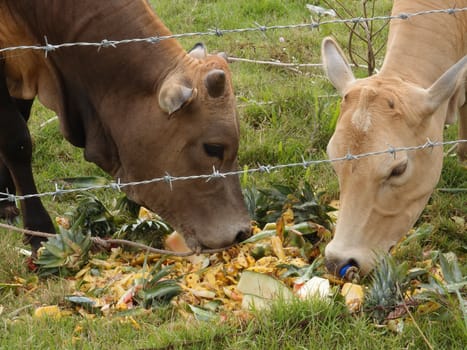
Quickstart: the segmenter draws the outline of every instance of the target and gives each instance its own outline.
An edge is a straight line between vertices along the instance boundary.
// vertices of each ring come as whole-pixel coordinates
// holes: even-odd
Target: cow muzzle
[[[231,234],[227,234],[224,231],[222,235],[211,232],[211,235],[203,235],[199,236],[192,233],[187,235],[187,231],[182,231],[186,241],[189,247],[194,251],[199,253],[207,249],[225,249],[229,248],[234,245],[240,243],[248,238],[252,235],[252,227],[247,225],[236,230],[230,230]]]
[[[362,248],[345,246],[347,247],[342,247],[333,241],[331,241],[327,246],[325,250],[325,264],[328,271],[335,275],[348,280],[352,280],[356,275],[363,276],[369,273],[373,269],[376,255],[370,250]]]
[[[360,270],[359,265],[356,260],[351,258],[343,261],[333,260],[326,258],[325,261],[325,265],[328,271],[332,274],[340,277],[346,280],[352,281],[355,278],[360,276]]]

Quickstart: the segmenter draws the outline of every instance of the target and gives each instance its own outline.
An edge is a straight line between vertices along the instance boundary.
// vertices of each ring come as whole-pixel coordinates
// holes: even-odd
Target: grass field
[[[437,301],[441,306],[437,311],[424,314],[419,313],[406,320],[403,330],[399,333],[377,325],[365,315],[351,315],[338,297],[330,303],[319,301],[294,302],[286,305],[279,301],[270,311],[256,312],[254,317],[246,320],[231,315],[207,322],[187,320],[169,307],[135,315],[136,324],[123,318],[87,317],[75,314],[57,319],[36,319],[31,316],[36,306],[62,303],[73,287],[67,280],[58,277],[36,280],[37,276],[27,270],[24,259],[14,247],[23,247],[20,234],[2,230],[0,236],[0,333],[0,349],[297,349],[425,349],[464,349],[467,342],[467,331],[462,310],[455,297],[448,295]],[[334,128],[339,109],[339,99],[319,68],[298,67],[282,67],[244,62],[231,63],[241,122],[240,167],[294,163],[307,159],[326,159],[325,148]],[[307,1],[249,0],[227,1],[151,1],[155,10],[173,33],[202,32],[215,28],[227,29],[310,23],[312,14],[306,7]],[[428,251],[454,252],[458,257],[463,276],[467,275],[466,257],[467,241],[465,226],[454,218],[467,218],[467,172],[453,155],[447,155],[441,180],[417,225],[430,224],[433,228],[431,234],[409,244],[395,254],[397,259],[413,262],[425,259]],[[196,42],[203,41],[210,51],[225,52],[230,56],[247,59],[293,63],[320,63],[320,42],[327,35],[334,35],[345,48],[350,30],[343,24],[330,24],[314,29],[295,28],[184,38],[179,41],[188,51]],[[53,191],[55,180],[66,177],[106,176],[102,171],[82,158],[82,150],[74,148],[61,138],[53,113],[35,102],[30,126],[34,144],[34,167],[39,191]],[[296,188],[307,182],[323,193],[327,201],[338,198],[338,184],[330,165],[320,164],[306,169],[299,167],[269,173],[241,177],[243,187],[269,188],[278,183]],[[44,202],[52,217],[61,216],[76,206],[76,196],[46,197]],[[346,2],[346,13],[336,0],[328,0],[345,18],[362,16],[360,2]],[[391,1],[376,1],[375,15],[389,15]],[[111,203],[118,196],[114,191],[95,192],[104,203]],[[17,283],[18,278],[36,285],[33,289],[18,289],[6,285]],[[446,128],[445,135],[447,140],[457,139],[457,125]],[[374,43],[376,47],[384,45],[388,29],[384,27]],[[364,45],[356,42],[354,47],[363,57],[366,53]],[[362,77],[367,74],[366,69],[356,68],[355,74]],[[382,63],[384,48],[376,57],[377,66]],[[316,5],[329,7],[325,1],[314,1]],[[374,23],[378,29],[384,22]]]

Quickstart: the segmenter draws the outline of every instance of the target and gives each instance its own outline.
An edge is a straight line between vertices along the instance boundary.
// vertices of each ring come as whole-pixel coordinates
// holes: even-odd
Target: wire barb
[[[119,177],[116,182],[113,182],[109,184],[109,186],[110,188],[119,192],[121,192],[121,181]]]
[[[213,167],[213,171],[211,175],[207,178],[206,182],[209,182],[211,179],[216,178],[225,178],[226,176],[226,174],[220,173],[219,170],[216,169],[214,165]]]
[[[173,191],[173,185],[172,183],[174,179],[169,173],[166,173],[166,174],[163,178],[164,181],[169,184],[170,190]]]
[[[220,29],[216,27],[216,28],[210,30],[212,33],[218,37],[222,37],[223,35],[223,31]]]
[[[56,46],[49,44],[48,41],[47,36],[44,36],[45,46],[43,47],[44,49],[45,58],[49,57],[48,56],[48,52],[54,51],[56,48]]]
[[[403,20],[405,20],[409,19],[410,15],[405,13],[402,13],[398,15],[399,18]]]
[[[53,196],[52,198],[55,202],[56,197],[57,197],[63,194],[63,192],[61,188],[60,189],[57,183],[55,183],[55,191]]]
[[[100,47],[99,45],[98,50],[99,52],[101,48],[105,48],[110,47],[116,48],[117,46],[114,41],[110,41],[106,39],[103,39],[101,42]]]
[[[161,41],[159,37],[158,36],[155,36],[147,38],[147,42],[152,43],[150,44],[155,44],[159,42],[160,41]]]
[[[389,154],[393,156],[394,159],[396,159],[396,156],[397,152],[395,148],[393,146],[389,145],[388,152]]]

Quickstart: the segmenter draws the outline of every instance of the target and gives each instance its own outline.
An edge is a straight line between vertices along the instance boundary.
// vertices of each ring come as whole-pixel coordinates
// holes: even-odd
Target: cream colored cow
[[[364,79],[355,79],[342,51],[332,38],[323,39],[322,54],[325,70],[330,80],[342,97],[341,111],[335,132],[328,145],[329,158],[343,157],[348,153],[357,154],[397,147],[420,145],[430,141],[443,141],[443,124],[453,122],[459,115],[459,139],[467,139],[467,105],[466,101],[467,59],[467,11],[451,14],[431,14],[412,17],[406,20],[391,20],[386,54],[380,73]],[[347,266],[357,266],[364,275],[373,268],[375,253],[387,252],[413,225],[422,211],[439,179],[443,160],[443,148],[437,147],[432,149],[399,152],[395,155],[387,154],[333,164],[339,180],[341,208],[334,237],[325,250],[327,268],[335,273],[343,272]],[[454,7],[467,7],[467,1],[414,1],[394,1],[393,15]],[[467,144],[458,144],[458,154],[462,162],[467,160]]]

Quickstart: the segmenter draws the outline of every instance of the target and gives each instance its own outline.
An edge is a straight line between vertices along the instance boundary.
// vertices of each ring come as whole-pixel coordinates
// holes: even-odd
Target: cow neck
[[[31,81],[29,85],[36,86],[41,101],[60,116],[60,128],[66,139],[76,146],[85,147],[85,158],[95,163],[112,175],[119,171],[119,157],[114,132],[111,126],[122,125],[131,108],[135,107],[136,98],[142,100],[154,93],[154,86],[181,62],[185,62],[186,53],[175,39],[167,39],[154,44],[148,43],[121,44],[116,47],[103,47],[99,50],[95,47],[72,47],[58,49],[48,53],[47,57],[37,54],[37,59],[44,63],[35,76],[37,84]],[[31,42],[43,42],[45,33],[50,44],[73,42],[99,42],[104,39],[115,40],[156,36],[166,36],[171,34],[143,0],[83,1],[70,2],[65,9],[59,2],[44,6],[32,6],[30,1],[16,0],[9,4],[17,25],[27,26]]]
[[[465,42],[460,36],[467,31],[467,13],[461,13],[454,15],[444,14],[430,15],[414,17],[409,20],[393,20],[390,25],[386,56],[380,71],[379,75],[389,77],[397,77],[425,88],[427,88],[451,66],[463,57],[465,49],[460,43]],[[440,8],[447,7],[433,0],[430,5],[425,1],[395,1],[392,14],[412,13],[432,8]]]
[[[79,42],[95,42],[140,38],[172,35],[170,31],[154,13],[145,0],[120,0],[106,1],[84,0],[71,2],[65,7],[58,1],[47,5],[33,4],[28,0],[7,0],[7,5],[18,28],[27,28],[29,38],[22,40],[27,43],[43,43],[46,36],[48,42],[52,44]],[[45,61],[49,68],[57,69],[77,82],[87,80],[100,80],[105,87],[109,82],[116,82],[120,79],[127,84],[144,82],[147,78],[158,77],[185,52],[176,40],[168,39],[154,44],[146,43],[138,43],[120,44],[115,48],[111,46],[98,48],[94,47],[75,47],[58,49],[48,53]]]

